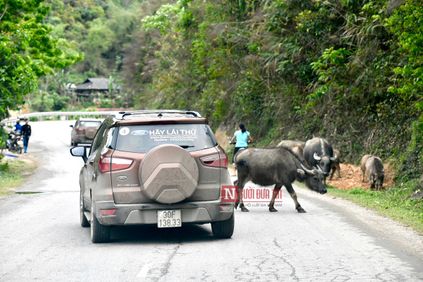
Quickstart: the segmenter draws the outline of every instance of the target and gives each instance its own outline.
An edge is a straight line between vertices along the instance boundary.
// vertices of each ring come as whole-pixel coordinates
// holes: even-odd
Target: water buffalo
[[[339,150],[335,149],[333,149],[335,160],[332,162],[331,167],[331,174],[329,179],[332,179],[335,173],[336,171],[337,173],[337,177],[340,178],[341,178],[340,169],[340,158],[341,156]]]
[[[318,168],[318,169],[322,170],[326,178],[329,174],[332,166],[332,162],[336,160],[336,156],[334,156],[332,145],[326,140],[322,138],[315,137],[306,141],[304,148],[304,158],[308,164],[312,167]]]
[[[279,147],[283,147],[288,148],[293,152],[302,160],[304,160],[303,153],[305,142],[294,140],[283,140],[276,146]]]
[[[309,189],[313,190],[322,194],[327,192],[326,188],[323,182],[323,173],[317,169],[309,169],[290,149],[283,147],[271,149],[248,149],[244,150],[237,155],[236,161],[236,165],[238,177],[237,186],[237,192],[238,196],[235,205],[236,209],[239,204],[242,211],[249,211],[244,205],[242,198],[242,192],[245,185],[249,180],[256,184],[264,186],[275,185],[273,191],[272,198],[269,204],[269,211],[274,212],[278,211],[274,207],[275,198],[283,185],[295,203],[296,210],[300,213],[304,213],[305,211],[298,202],[297,197],[292,185],[295,180],[303,181]]]
[[[362,179],[363,183],[365,180],[365,176],[366,174],[370,183],[370,188],[379,190],[383,187],[384,175],[384,168],[382,160],[379,157],[371,155],[364,155],[361,160],[360,166],[361,166],[362,175]]]

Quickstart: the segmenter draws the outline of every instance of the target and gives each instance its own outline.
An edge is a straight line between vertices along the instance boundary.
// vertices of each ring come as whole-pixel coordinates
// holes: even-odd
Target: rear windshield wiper
[[[185,149],[195,147],[194,145],[177,145]]]

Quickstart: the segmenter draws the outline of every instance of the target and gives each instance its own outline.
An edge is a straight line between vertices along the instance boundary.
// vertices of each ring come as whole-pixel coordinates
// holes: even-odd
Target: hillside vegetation
[[[142,28],[148,31],[149,47],[142,58],[146,71],[140,72],[144,80],[140,85],[141,92],[134,104],[140,106],[194,108],[206,115],[215,127],[223,123],[233,130],[239,121],[245,122],[261,144],[275,144],[281,139],[307,139],[314,135],[326,137],[342,152],[345,160],[357,162],[362,154],[370,152],[395,161],[399,176],[418,177],[422,171],[423,104],[422,100],[423,88],[423,5],[421,1],[309,1],[278,0],[270,1],[239,0],[195,1],[180,0],[162,7],[154,14],[142,20]]]
[[[122,85],[124,91],[115,100],[117,106],[128,104],[134,108],[168,108],[195,109],[207,116],[215,129],[220,126],[232,132],[239,122],[244,122],[258,141],[258,146],[272,146],[282,139],[295,139],[306,140],[314,135],[325,137],[341,150],[345,161],[357,163],[363,153],[374,153],[395,164],[398,180],[417,178],[423,172],[423,100],[423,3],[418,0],[374,0],[370,1],[340,0],[218,0],[211,1],[193,0],[75,0],[71,1],[47,0],[41,4],[50,9],[43,22],[52,37],[67,43],[62,49],[77,63],[62,70],[41,78],[38,91],[28,97],[27,101],[35,109],[60,109],[69,107],[64,89],[66,83],[81,83],[86,77],[105,76]],[[43,2],[24,0],[16,2]]]

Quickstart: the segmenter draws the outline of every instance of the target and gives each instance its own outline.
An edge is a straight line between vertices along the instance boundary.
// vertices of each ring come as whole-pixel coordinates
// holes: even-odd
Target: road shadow
[[[189,224],[178,228],[159,228],[154,225],[132,226],[114,226],[111,231],[111,241],[121,243],[148,243],[161,244],[184,243],[188,243],[210,241],[216,240],[213,235],[209,224],[201,225]]]

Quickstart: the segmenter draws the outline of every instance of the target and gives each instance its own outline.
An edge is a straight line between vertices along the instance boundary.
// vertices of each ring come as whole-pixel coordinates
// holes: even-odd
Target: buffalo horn
[[[317,155],[316,151],[313,156],[314,159],[318,161],[322,160],[321,159],[321,157]]]
[[[306,172],[302,169],[297,169],[297,173],[302,177],[304,177],[306,174]]]
[[[303,164],[300,164],[302,169],[308,174],[310,175],[314,175],[316,173],[312,170],[310,170],[306,168]]]

